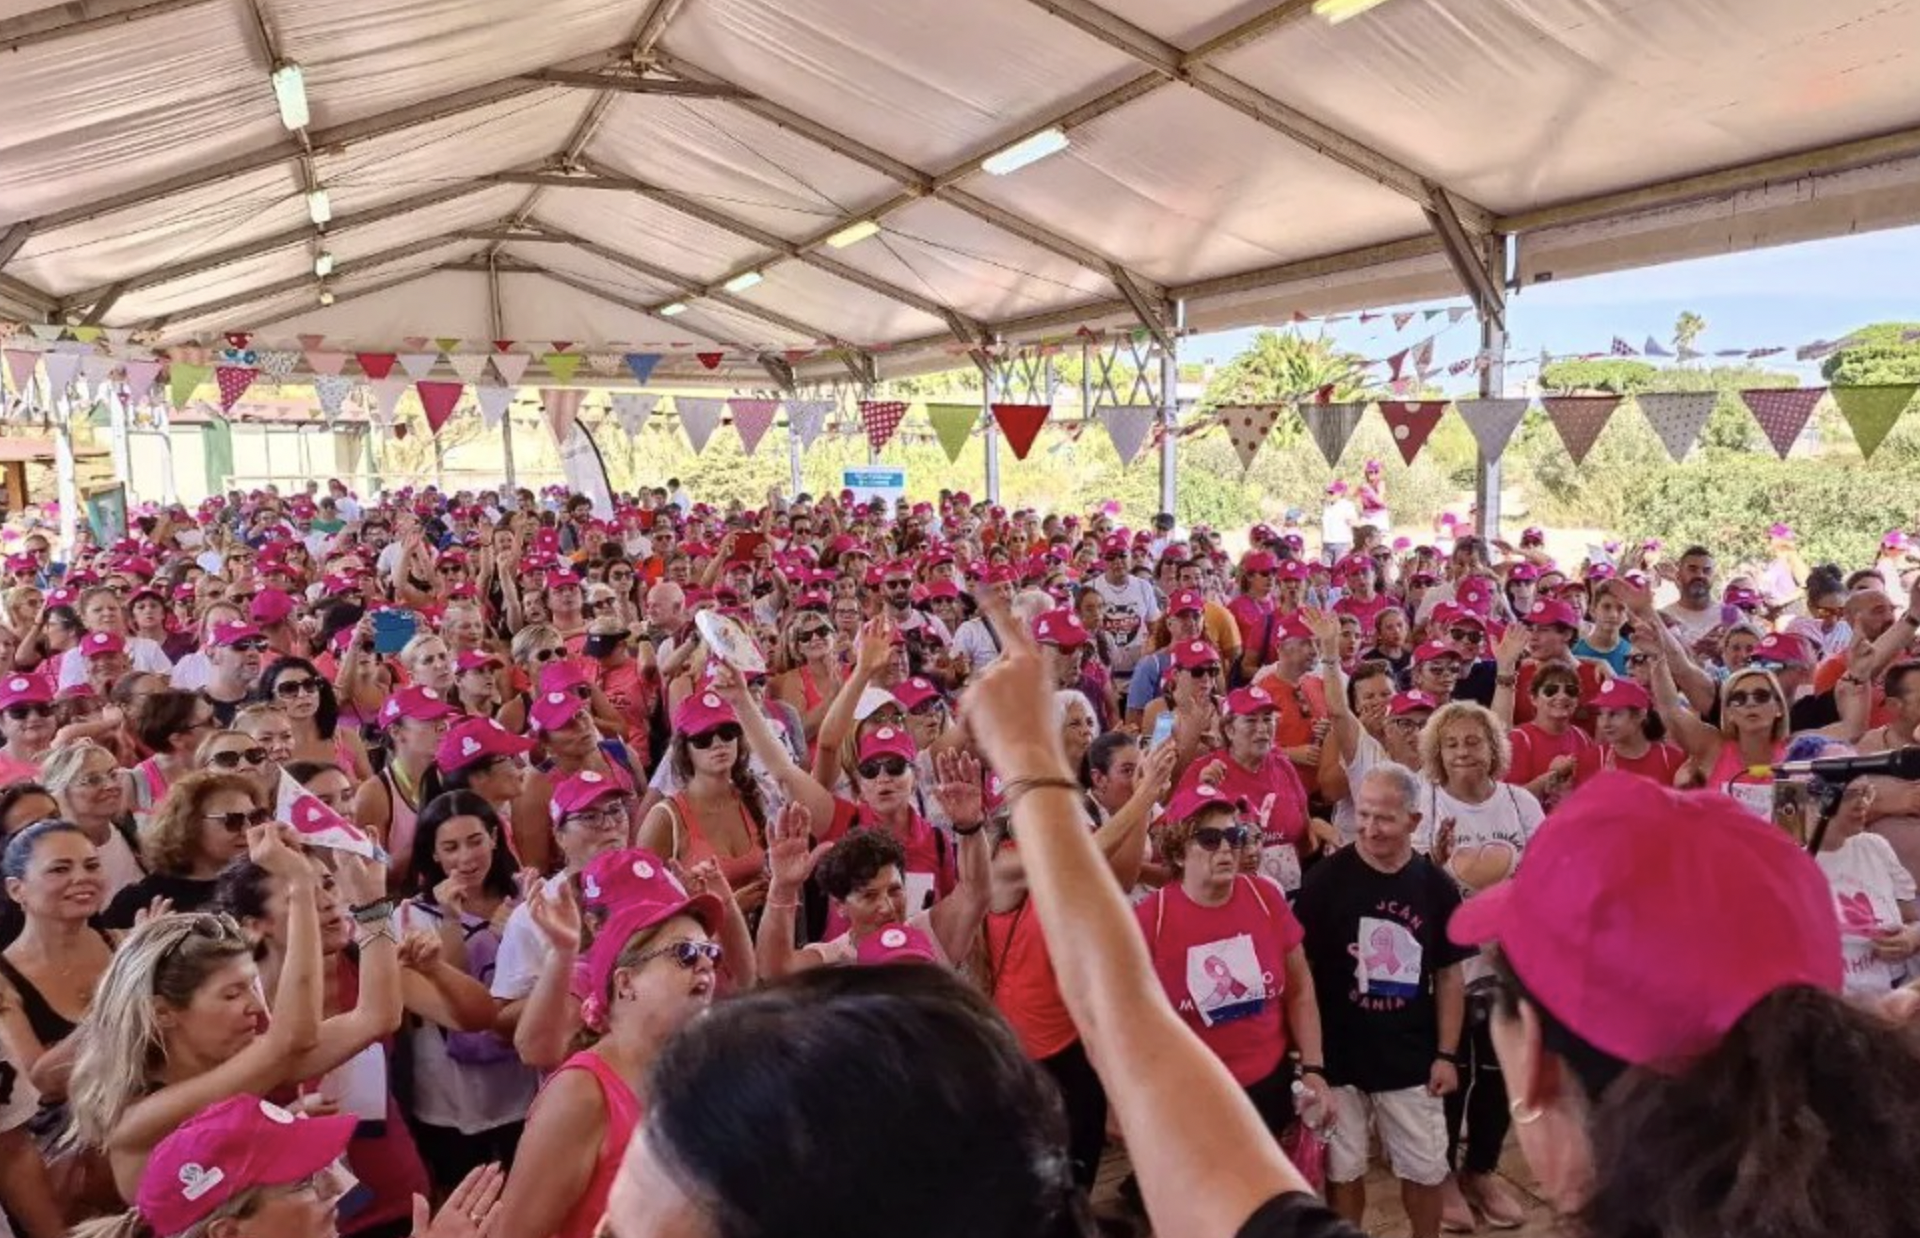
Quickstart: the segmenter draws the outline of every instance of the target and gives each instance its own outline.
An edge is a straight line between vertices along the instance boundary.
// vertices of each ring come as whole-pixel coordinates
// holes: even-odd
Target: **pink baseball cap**
[[[909,924],[889,924],[860,942],[856,955],[856,965],[871,966],[905,963],[925,963],[936,964],[941,960],[932,940],[924,931]]]
[[[241,1094],[208,1106],[171,1132],[155,1146],[135,1193],[134,1206],[140,1216],[157,1235],[177,1235],[191,1230],[243,1192],[256,1188],[294,1185],[314,1176],[344,1156],[357,1124],[355,1116],[299,1117],[258,1097]]]
[[[1195,590],[1180,590],[1171,595],[1168,605],[1168,614],[1204,613],[1205,607],[1204,598]]]
[[[478,650],[466,650],[458,654],[455,663],[456,673],[465,673],[482,669],[498,669],[505,664],[497,655]]]
[[[675,709],[672,716],[672,727],[674,731],[689,737],[704,735],[723,725],[731,724],[738,725],[739,719],[735,709],[723,698],[713,691],[695,691],[686,696]]]
[[[250,605],[250,618],[256,625],[270,625],[283,622],[293,613],[295,606],[293,599],[283,591],[269,588],[257,592]]]
[[[942,691],[928,679],[916,676],[903,681],[892,689],[893,695],[902,707],[910,711],[930,701],[941,699],[943,695]]]
[[[1470,579],[1462,584],[1456,592],[1456,600],[1460,606],[1483,616],[1490,612],[1492,601],[1492,593],[1485,583],[1477,579]]]
[[[624,778],[614,777],[591,770],[585,770],[562,780],[555,788],[550,804],[550,813],[556,828],[567,815],[581,811],[602,798],[626,793],[630,788]]]
[[[1310,641],[1316,639],[1312,629],[1296,615],[1286,615],[1278,619],[1274,626],[1274,635],[1277,642],[1297,641],[1301,640]]]
[[[634,936],[677,915],[686,914],[698,920],[710,935],[718,935],[724,919],[724,907],[717,897],[710,894],[690,895],[658,856],[639,848],[615,852],[625,870],[620,880],[618,901],[606,904],[612,909],[606,924],[596,934],[586,960],[592,995],[605,1002],[619,959]]]
[[[211,647],[230,647],[247,640],[262,638],[262,633],[258,627],[250,623],[219,623],[212,630],[209,642]]]
[[[398,689],[382,706],[379,713],[379,723],[384,729],[402,719],[425,722],[449,717],[457,712],[439,693],[429,687],[414,685]]]
[[[1274,573],[1278,566],[1278,559],[1269,551],[1255,551],[1243,556],[1238,569],[1245,574]]]
[[[1561,601],[1544,599],[1536,602],[1523,619],[1528,626],[1559,626],[1577,631],[1579,627],[1578,615],[1569,604]]]
[[[918,749],[911,735],[902,728],[883,725],[861,739],[858,752],[861,763],[885,756],[899,756],[911,763],[916,758]]]
[[[1603,682],[1595,692],[1590,703],[1597,710],[1624,710],[1633,709],[1648,710],[1653,706],[1650,695],[1642,685],[1632,679],[1612,678]]]
[[[1429,641],[1417,647],[1413,655],[1413,661],[1416,666],[1445,658],[1449,658],[1459,661],[1461,657],[1458,651],[1450,644],[1439,641]]]
[[[1208,809],[1222,807],[1230,809],[1240,818],[1251,818],[1252,807],[1248,799],[1229,795],[1213,785],[1197,781],[1177,788],[1169,799],[1164,816],[1165,821],[1171,823],[1183,822]]]
[[[1171,648],[1172,666],[1182,669],[1217,668],[1221,662],[1219,651],[1210,641],[1202,640],[1179,642]]]
[[[1089,636],[1083,623],[1073,611],[1065,609],[1057,609],[1040,614],[1033,622],[1033,634],[1036,641],[1043,644],[1051,644],[1063,650],[1075,650],[1087,643]]]
[[[1276,579],[1286,581],[1305,581],[1309,578],[1310,572],[1308,566],[1304,561],[1297,559],[1289,559],[1279,563],[1276,570]]]
[[[1753,660],[1774,662],[1783,666],[1800,667],[1810,666],[1813,662],[1806,643],[1800,636],[1784,633],[1774,633],[1766,636],[1756,647],[1753,654]]]
[[[1400,717],[1419,712],[1431,712],[1439,708],[1439,702],[1431,695],[1422,691],[1415,690],[1396,693],[1391,701],[1389,713],[1393,717]]]
[[[0,679],[0,710],[16,705],[53,704],[55,697],[55,689],[51,680],[38,674],[16,674]]]
[[[1272,695],[1257,685],[1238,689],[1229,694],[1223,705],[1228,716],[1243,717],[1259,713],[1276,711],[1278,707]]]
[[[1540,573],[1536,567],[1529,563],[1519,563],[1510,568],[1508,572],[1508,581],[1521,583],[1534,582],[1539,579]]]
[[[529,711],[530,720],[536,730],[550,733],[567,725],[589,705],[589,701],[569,688],[548,687],[543,689],[536,697]]]
[[[1734,584],[1728,586],[1723,593],[1723,603],[1744,609],[1757,609],[1763,604],[1763,600],[1757,591],[1745,585]]]
[[[533,742],[507,730],[492,718],[465,718],[452,726],[437,747],[435,762],[441,773],[449,775],[478,763],[500,757],[524,756],[534,749]]]
[[[1818,866],[1785,833],[1717,792],[1673,791],[1633,774],[1604,772],[1564,801],[1536,833],[1516,877],[1476,894],[1450,920],[1449,936],[1465,946],[1498,943],[1510,966],[1540,1003],[1576,1035],[1627,1063],[1658,1068],[1677,1065],[1712,1048],[1756,1003],[1779,988],[1804,985],[1838,994],[1843,980],[1842,948],[1832,893]]]
[[[120,635],[106,632],[89,632],[79,643],[79,649],[83,657],[89,658],[126,652],[126,642]]]

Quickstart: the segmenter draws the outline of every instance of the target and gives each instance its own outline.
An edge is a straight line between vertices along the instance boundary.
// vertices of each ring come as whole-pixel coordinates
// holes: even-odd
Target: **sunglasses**
[[[1217,663],[1194,667],[1180,668],[1182,672],[1195,678],[1212,678],[1218,675],[1220,668]]]
[[[1236,826],[1223,828],[1215,827],[1202,827],[1194,831],[1191,841],[1209,853],[1216,851],[1224,844],[1235,850],[1243,846],[1250,840],[1251,832],[1246,826]]]
[[[1449,629],[1449,637],[1457,644],[1468,644],[1477,643],[1484,638],[1484,633],[1474,628]]]
[[[242,763],[256,768],[264,766],[268,759],[268,753],[262,746],[247,749],[221,752],[208,757],[210,765],[222,769],[237,769]]]
[[[871,780],[883,777],[899,777],[905,774],[909,767],[909,762],[903,757],[894,755],[863,762],[858,766],[858,773],[862,779]]]
[[[718,943],[710,941],[701,942],[681,940],[642,953],[634,958],[632,966],[637,968],[656,958],[669,957],[683,969],[692,971],[702,959],[717,966],[724,954],[723,947]]]
[[[702,734],[688,736],[687,741],[690,746],[697,749],[705,750],[717,742],[738,743],[743,737],[743,730],[738,724],[724,723]]]
[[[1775,698],[1771,692],[1764,690],[1749,691],[1737,691],[1729,693],[1725,701],[1729,708],[1739,708],[1771,704],[1775,702]]]
[[[320,690],[320,681],[311,677],[294,680],[282,680],[276,683],[273,691],[277,698],[290,699],[297,696],[317,694]]]
[[[819,639],[830,637],[833,631],[831,627],[822,626],[801,630],[796,633],[797,640],[804,643]]]
[[[17,722],[22,722],[32,718],[48,718],[53,716],[54,708],[51,704],[27,704],[8,706],[5,712],[8,719]]]
[[[884,582],[884,588],[890,591],[903,590],[909,590],[912,586],[912,581],[908,580],[903,580],[899,581],[888,581]]]
[[[202,814],[204,820],[221,824],[230,833],[236,834],[241,833],[247,828],[266,824],[273,819],[273,812],[264,808],[256,808],[252,810]]]
[[[268,647],[264,639],[250,638],[235,643],[229,647],[239,653],[255,653],[262,652]]]
[[[534,651],[531,656],[534,663],[544,664],[552,660],[565,656],[565,650],[557,647],[538,650]]]
[[[945,709],[945,703],[937,698],[932,698],[919,704],[908,710],[909,716],[922,717],[936,716]]]
[[[1537,686],[1533,693],[1543,699],[1549,700],[1564,696],[1577,698],[1579,689],[1575,686],[1561,683],[1550,683],[1543,686]]]

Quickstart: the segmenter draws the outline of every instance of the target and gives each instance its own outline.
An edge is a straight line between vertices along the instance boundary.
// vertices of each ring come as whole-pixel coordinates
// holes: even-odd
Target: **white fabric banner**
[[[675,405],[690,443],[696,454],[701,454],[720,423],[726,403],[725,399],[675,396]]]
[[[1096,414],[1104,425],[1122,464],[1129,465],[1137,458],[1162,409],[1149,405],[1105,405],[1096,407]]]

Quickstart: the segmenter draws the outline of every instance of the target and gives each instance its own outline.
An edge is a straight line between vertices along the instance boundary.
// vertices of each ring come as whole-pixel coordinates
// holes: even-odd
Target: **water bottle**
[[[1318,1135],[1325,1136],[1333,1124],[1333,1116],[1301,1079],[1296,1079],[1290,1087],[1296,1113],[1302,1122]]]

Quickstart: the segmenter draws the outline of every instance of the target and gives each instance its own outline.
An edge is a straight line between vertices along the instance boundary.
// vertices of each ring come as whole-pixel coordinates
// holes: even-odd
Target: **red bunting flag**
[[[510,352],[515,345],[515,341],[508,339],[495,339],[491,341],[496,351],[502,353]]]
[[[1785,459],[1816,407],[1828,390],[1824,387],[1778,389],[1748,389],[1741,392],[1742,397],[1781,459]]]
[[[1051,413],[1051,404],[995,403],[990,406],[995,420],[1017,459],[1025,461],[1041,428]]]
[[[231,348],[237,350],[246,350],[251,339],[251,334],[243,332],[228,332],[224,337]]]
[[[716,370],[724,359],[724,352],[700,352],[695,354],[699,362],[709,371]]]
[[[355,355],[365,375],[370,379],[377,381],[387,379],[397,360],[397,355],[393,353],[376,353],[362,352]]]
[[[1575,464],[1582,463],[1621,400],[1619,396],[1557,396],[1543,398],[1542,403]]]
[[[415,384],[429,428],[436,436],[450,416],[464,389],[464,383],[448,381],[420,381]]]
[[[252,384],[257,376],[258,371],[252,367],[236,366],[216,366],[215,376],[220,395],[222,413],[228,413]]]
[[[1404,349],[1389,357],[1386,362],[1389,367],[1394,378],[1401,377],[1404,366],[1409,354],[1409,350]]]
[[[563,353],[567,352],[573,347],[574,341],[569,341],[553,340],[551,346],[553,351]]]
[[[783,351],[782,356],[790,364],[797,364],[814,355],[815,350],[804,348],[792,348]]]
[[[1442,400],[1383,402],[1378,406],[1405,463],[1411,465],[1447,410],[1450,401]]]
[[[882,450],[896,431],[907,409],[907,403],[863,400],[858,403],[861,419],[870,447],[876,452]]]

